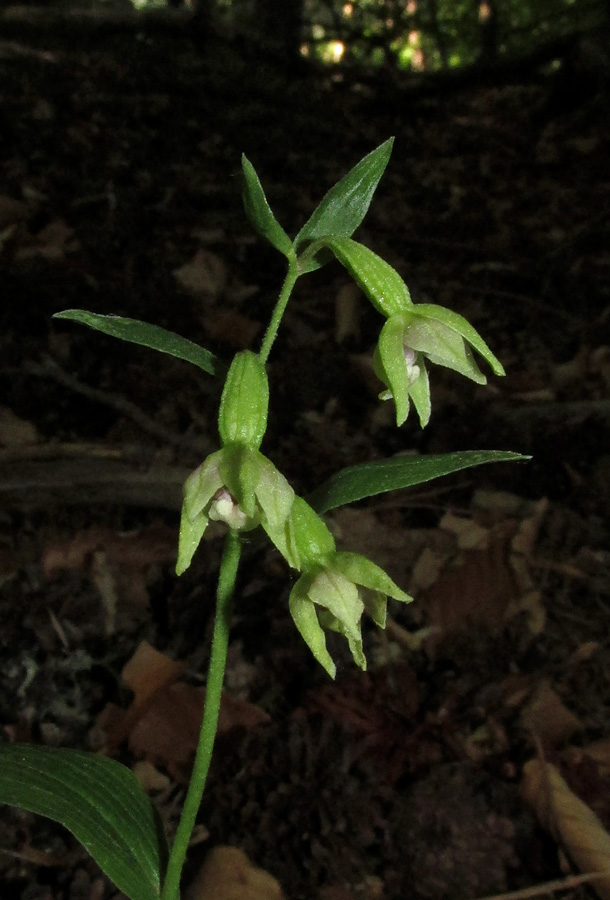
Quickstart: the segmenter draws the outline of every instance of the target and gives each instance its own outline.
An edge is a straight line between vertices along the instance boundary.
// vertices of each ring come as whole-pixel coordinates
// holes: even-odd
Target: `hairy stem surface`
[[[240,538],[237,532],[230,531],[226,539],[217,588],[217,602],[206,690],[204,711],[194,765],[182,812],[171,851],[160,900],[179,900],[180,878],[193,828],[202,797],[210,764],[217,728],[225,670],[234,591],[241,550]]]

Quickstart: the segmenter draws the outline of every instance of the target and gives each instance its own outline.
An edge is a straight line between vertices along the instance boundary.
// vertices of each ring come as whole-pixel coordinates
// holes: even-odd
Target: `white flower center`
[[[238,530],[244,527],[249,519],[226,488],[221,488],[216,493],[213,498],[208,511],[208,519],[215,521],[220,521],[225,522],[231,529]]]
[[[404,353],[407,375],[407,382],[410,387],[419,378],[421,370],[419,365],[416,364],[416,352],[411,348],[405,345],[404,349]]]

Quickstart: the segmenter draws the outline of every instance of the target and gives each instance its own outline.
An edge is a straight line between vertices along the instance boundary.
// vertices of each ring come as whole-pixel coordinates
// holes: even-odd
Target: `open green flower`
[[[488,362],[495,374],[505,375],[503,367],[474,328],[460,315],[442,307],[431,304],[418,304],[405,311],[390,316],[382,329],[373,362],[376,373],[388,388],[380,395],[381,399],[395,399],[397,425],[402,425],[408,416],[411,400],[416,409],[422,429],[428,423],[431,411],[430,392],[426,361],[452,369],[479,384],[485,384],[487,379],[476,363],[471,348],[475,350]]]
[[[362,669],[366,669],[366,660],[363,650],[361,628],[361,617],[365,610],[382,630],[386,624],[388,596],[405,603],[411,600],[380,567],[357,553],[334,551],[324,564],[316,564],[301,576],[290,593],[289,608],[296,626],[315,657],[331,677],[335,677],[336,667],[327,649],[324,629],[334,630],[346,638],[355,663]]]
[[[300,497],[296,496],[289,516],[281,529],[275,531],[267,526],[267,533],[292,567],[303,573],[289,596],[289,608],[296,626],[315,657],[333,678],[337,669],[326,647],[325,629],[336,631],[347,639],[354,660],[362,669],[367,667],[362,645],[361,616],[366,611],[380,628],[385,628],[388,596],[405,603],[411,600],[380,567],[359,554],[337,551],[333,536],[321,517]]]
[[[294,491],[272,462],[257,450],[239,443],[228,443],[220,450],[212,454],[185,481],[176,571],[179,576],[188,568],[210,520],[224,522],[233,530],[251,530],[261,525],[272,534],[281,532],[290,513],[294,497]]]

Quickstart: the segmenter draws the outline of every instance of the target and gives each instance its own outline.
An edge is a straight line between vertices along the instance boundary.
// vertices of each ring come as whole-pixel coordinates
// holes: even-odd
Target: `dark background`
[[[181,481],[217,443],[215,419],[221,385],[181,363],[50,318],[54,312],[73,307],[146,319],[192,338],[228,361],[237,348],[257,347],[284,274],[281,258],[254,235],[241,207],[240,158],[243,151],[256,167],[278,220],[294,235],[327,189],[366,153],[394,134],[394,153],[358,238],[398,268],[416,301],[440,303],[467,316],[506,367],[507,377],[480,388],[439,369],[432,372],[433,417],[425,433],[412,418],[397,432],[369,364],[381,322],[335,263],[300,280],[270,360],[271,426],[263,448],[302,494],[345,465],[400,453],[509,448],[533,456],[529,464],[488,467],[332,519],[342,547],[367,552],[417,598],[411,608],[392,611],[402,629],[442,628],[440,639],[384,644],[370,634],[371,673],[357,675],[340,645],[336,688],[315,667],[286,613],[289,576],[273,553],[251,544],[242,571],[228,680],[236,695],[268,713],[268,725],[224,736],[200,820],[210,835],[194,853],[193,868],[209,845],[235,843],[280,880],[287,898],[384,897],[476,898],[560,877],[557,849],[519,797],[520,770],[542,741],[570,783],[608,826],[607,767],[567,753],[609,735],[608,641],[609,235],[610,25],[606,3],[516,2],[202,2],[134,8],[129,3],[3,5],[0,11],[0,531],[0,722],[5,737],[94,749],[105,745],[99,715],[108,702],[130,704],[120,671],[142,638],[187,665],[186,682],[198,686],[205,668],[220,543],[213,536],[183,579],[173,576]],[[8,809],[0,822],[2,898],[112,897],[112,889],[64,832]],[[550,687],[580,722],[573,734],[544,723],[541,736],[526,713],[543,686]],[[171,781],[159,800],[168,823],[174,821],[183,796],[177,766],[126,741],[114,750],[124,762],[149,757]],[[536,611],[527,613],[523,583],[502,586],[516,530],[538,521],[525,555]],[[489,530],[490,541],[475,559],[460,545],[446,552],[443,519],[449,513]],[[417,563],[426,547],[444,564],[426,591],[419,588]]]

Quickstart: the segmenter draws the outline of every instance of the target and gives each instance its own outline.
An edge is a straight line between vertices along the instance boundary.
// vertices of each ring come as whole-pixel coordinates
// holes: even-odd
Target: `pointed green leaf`
[[[47,817],[64,825],[83,845],[119,890],[132,900],[159,900],[167,857],[167,843],[156,809],[129,769],[108,758],[72,750],[23,744],[2,744],[0,748],[0,801]]]
[[[307,498],[312,507],[320,514],[337,507],[388,491],[407,488],[464,469],[492,462],[526,460],[531,457],[508,451],[465,451],[447,454],[423,456],[401,456],[357,465],[343,469],[334,475]]]
[[[388,263],[367,247],[351,239],[334,236],[324,239],[324,243],[334,254],[338,260],[350,273],[358,285],[379,312],[388,317],[396,313],[404,312],[412,303],[408,288],[399,273]]]
[[[159,326],[128,318],[117,316],[96,314],[85,310],[71,309],[54,314],[53,318],[75,321],[111,336],[159,351],[194,364],[209,374],[214,374],[214,355],[193,342]]]
[[[386,167],[390,156],[394,139],[390,138],[362,159],[352,170],[330,189],[299,233],[294,242],[295,249],[302,244],[328,235],[350,237],[362,221],[368,210],[373,194]],[[319,265],[314,258],[305,271],[311,271]]]
[[[436,320],[443,323],[463,337],[488,363],[496,375],[505,376],[505,371],[502,365],[478,333],[465,318],[455,312],[444,307],[433,304],[417,304],[414,308],[414,312],[419,316]]]
[[[245,155],[242,154],[242,167],[244,178],[243,202],[246,213],[252,224],[259,234],[271,243],[275,248],[288,257],[294,254],[291,240],[275,217],[270,207],[256,171]]]

